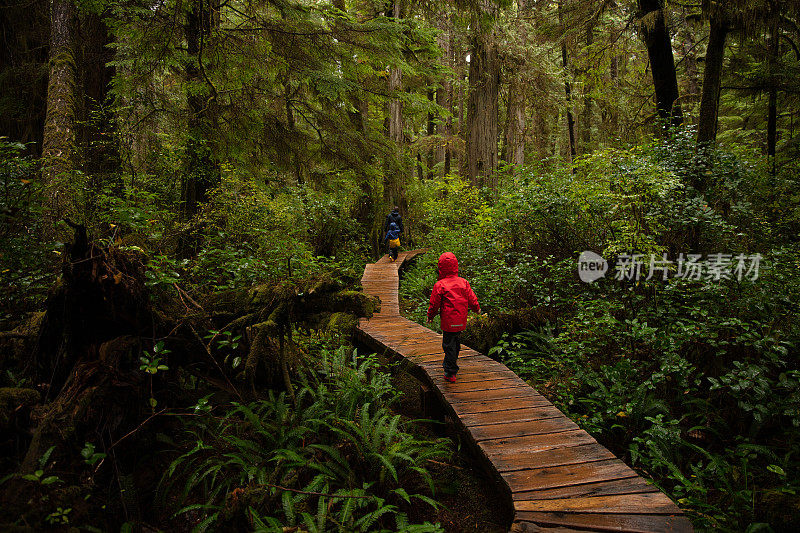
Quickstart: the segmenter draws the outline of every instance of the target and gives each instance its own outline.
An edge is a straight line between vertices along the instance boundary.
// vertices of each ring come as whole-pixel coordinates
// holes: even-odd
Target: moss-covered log
[[[483,353],[488,353],[491,348],[495,346],[504,333],[513,334],[524,330],[542,326],[555,321],[555,313],[552,309],[539,307],[541,308],[527,308],[504,313],[494,313],[490,316],[475,317],[470,319],[462,336],[463,343]]]

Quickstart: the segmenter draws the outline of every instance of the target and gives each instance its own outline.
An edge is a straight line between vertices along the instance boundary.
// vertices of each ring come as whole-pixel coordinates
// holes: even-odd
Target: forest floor
[[[512,519],[501,491],[489,477],[482,471],[478,462],[469,452],[468,448],[459,441],[459,436],[452,427],[444,423],[417,424],[415,429],[422,437],[433,438],[449,437],[455,441],[457,452],[452,458],[450,463],[432,462],[427,466],[435,482],[436,492],[433,498],[441,504],[441,508],[435,511],[428,506],[418,506],[420,513],[409,516],[413,523],[428,522],[441,524],[445,531],[454,533],[477,531],[491,533],[506,532]],[[408,419],[419,419],[425,416],[420,403],[419,384],[416,379],[407,373],[403,372],[394,375],[393,386],[403,393],[395,411]]]

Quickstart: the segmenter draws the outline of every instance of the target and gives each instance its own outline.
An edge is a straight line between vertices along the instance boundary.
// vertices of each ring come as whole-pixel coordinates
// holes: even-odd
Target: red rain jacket
[[[439,279],[433,288],[427,313],[428,320],[432,320],[441,309],[441,329],[446,332],[458,332],[465,330],[468,308],[480,314],[480,307],[476,296],[467,280],[458,276],[458,263],[454,253],[446,252],[441,255],[438,261]]]

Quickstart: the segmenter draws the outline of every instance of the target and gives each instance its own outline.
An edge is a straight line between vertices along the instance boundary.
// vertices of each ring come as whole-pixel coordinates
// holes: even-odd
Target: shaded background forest
[[[458,483],[435,487],[436,465],[457,459],[452,444],[409,422],[390,378],[371,357],[355,357],[348,338],[355,319],[375,309],[356,284],[365,263],[381,254],[383,215],[397,204],[406,220],[405,245],[431,248],[402,282],[405,314],[421,321],[439,251],[454,250],[489,316],[472,322],[466,334],[472,344],[502,360],[677,501],[701,529],[794,531],[799,523],[800,382],[798,366],[798,147],[794,123],[800,116],[800,5],[790,1],[559,0],[388,2],[354,1],[3,1],[0,5],[0,252],[2,347],[0,521],[22,527],[138,528],[271,530],[302,525],[306,530],[438,530],[445,519],[439,503]],[[575,274],[575,257],[588,248],[603,254],[760,253],[764,258],[760,279],[581,284]]]

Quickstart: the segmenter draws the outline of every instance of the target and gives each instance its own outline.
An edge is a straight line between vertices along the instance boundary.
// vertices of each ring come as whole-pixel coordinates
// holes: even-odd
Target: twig
[[[148,422],[153,418],[164,413],[167,409],[166,407],[160,411],[151,415],[141,423],[135,428],[115,442],[111,444],[107,450],[111,450],[113,448],[122,441],[140,429]]]
[[[187,292],[187,291],[178,286],[177,283],[173,282],[173,284],[177,291],[184,296],[185,296],[188,301],[197,308],[202,311],[204,311],[203,307],[199,304],[193,299],[191,297]]]
[[[300,490],[269,483],[263,483],[254,486],[257,487],[268,487],[277,488],[277,489],[301,494],[317,496],[321,496],[335,498],[364,499],[376,498],[376,496],[370,495],[338,495],[334,494]]]
[[[455,469],[463,470],[463,468],[449,463],[446,463],[430,459],[427,459],[427,461],[435,464],[452,468],[457,468]]]
[[[0,339],[5,338],[18,338],[20,339],[31,338],[35,336],[31,334],[26,334],[14,332],[0,332]]]

